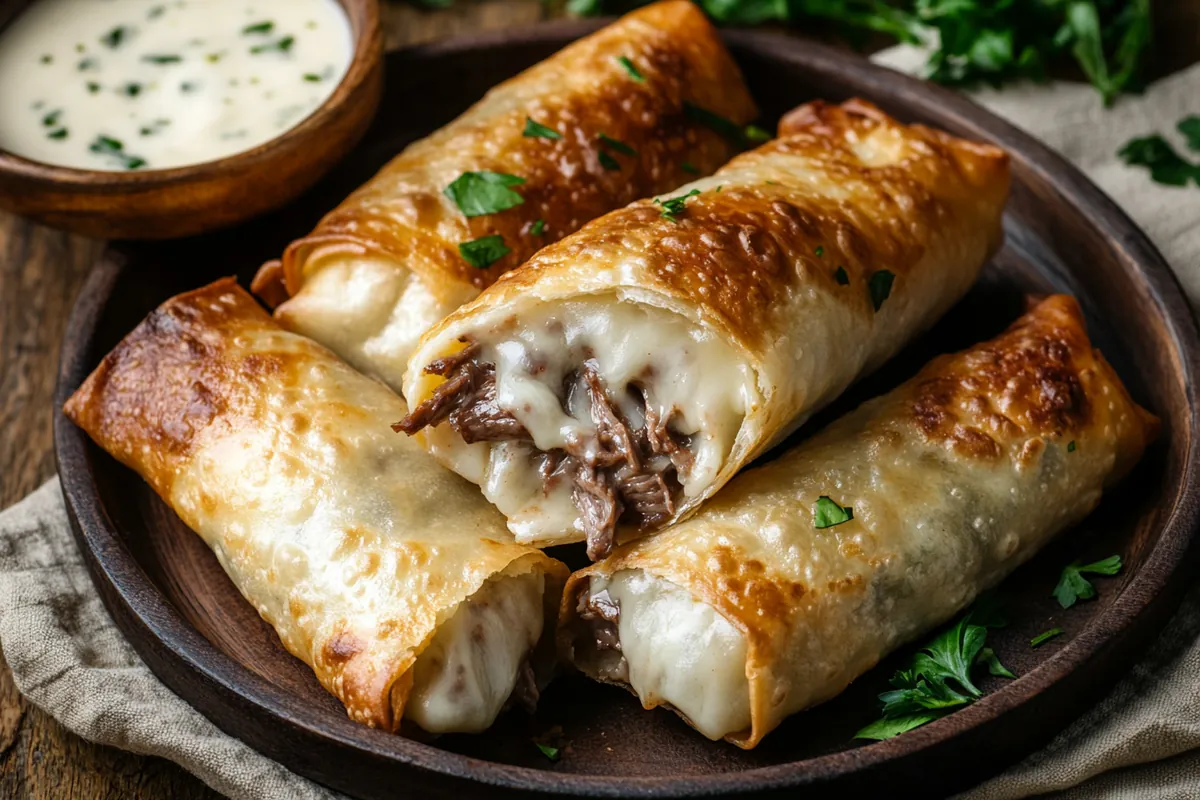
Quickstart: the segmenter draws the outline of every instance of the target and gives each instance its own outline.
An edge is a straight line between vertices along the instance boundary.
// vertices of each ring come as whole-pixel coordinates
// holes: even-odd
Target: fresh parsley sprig
[[[1152,180],[1160,184],[1183,187],[1193,182],[1200,187],[1200,164],[1192,163],[1180,155],[1162,135],[1152,134],[1147,136],[1135,138],[1126,143],[1117,153],[1126,165],[1148,167]],[[1176,126],[1177,131],[1182,135],[1189,150],[1200,152],[1200,115],[1191,115],[1179,121]]]
[[[654,203],[661,206],[660,215],[672,222],[678,222],[678,215],[683,213],[687,200],[701,193],[699,189],[693,189],[686,194],[664,200],[656,198]]]
[[[511,249],[505,244],[501,235],[495,234],[470,241],[459,243],[458,249],[462,258],[475,268],[484,269],[510,253]]]
[[[883,707],[882,718],[860,730],[854,738],[881,740],[890,738],[939,718],[982,697],[983,693],[973,681],[971,674],[977,665],[984,665],[992,675],[1014,677],[1002,664],[992,649],[985,647],[988,628],[1003,627],[1006,623],[993,594],[981,597],[966,615],[920,650],[913,658],[908,668],[897,671],[890,680],[895,689],[878,695]]]
[[[1071,608],[1079,599],[1090,599],[1096,597],[1096,590],[1093,584],[1085,578],[1083,574],[1093,574],[1110,576],[1118,574],[1122,567],[1122,561],[1120,555],[1114,555],[1099,561],[1081,566],[1077,560],[1063,569],[1058,583],[1052,594],[1063,609]]]

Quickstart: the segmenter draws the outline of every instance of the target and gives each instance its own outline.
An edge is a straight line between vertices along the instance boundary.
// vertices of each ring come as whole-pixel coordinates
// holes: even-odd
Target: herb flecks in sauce
[[[293,36],[288,35],[274,42],[254,46],[249,49],[252,54],[259,54],[271,52],[276,52],[287,53],[292,49],[295,40]]]
[[[526,117],[526,123],[523,132],[523,137],[534,138],[542,138],[554,140],[561,139],[563,135],[555,130],[537,122],[530,117]]]
[[[90,152],[106,157],[121,164],[125,169],[134,170],[145,166],[146,162],[143,158],[125,152],[123,142],[109,136],[99,135],[88,148]]]
[[[264,34],[268,34],[272,32],[274,28],[274,21],[264,21],[245,26],[242,30],[242,35]]]
[[[101,43],[112,49],[118,48],[132,33],[132,29],[125,26],[117,26],[100,38]]]
[[[182,62],[182,57],[175,54],[148,54],[141,57],[143,61],[158,65],[174,64]]]

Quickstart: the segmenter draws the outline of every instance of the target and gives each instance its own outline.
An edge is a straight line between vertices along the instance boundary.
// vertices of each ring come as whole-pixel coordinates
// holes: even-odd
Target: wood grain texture
[[[8,215],[0,214],[0,508],[14,503],[54,473],[50,428],[52,394],[59,347],[68,312],[101,243],[48,230]],[[0,655],[0,798],[126,797],[208,800],[217,795],[174,764],[91,744],[67,732],[49,716],[25,703],[13,689],[8,669]],[[448,10],[427,11],[391,0],[384,4],[384,28],[388,48],[436,40],[466,32],[523,25],[560,15],[561,3],[544,6],[539,0],[463,0]],[[1157,75],[1173,71],[1200,59],[1200,0],[1156,3]]]

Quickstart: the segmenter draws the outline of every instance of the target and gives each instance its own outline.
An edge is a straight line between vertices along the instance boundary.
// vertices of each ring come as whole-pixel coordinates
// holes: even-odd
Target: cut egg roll
[[[608,214],[540,253],[435,327],[423,338],[409,365],[404,388],[413,412],[396,427],[419,438],[439,460],[474,483],[505,514],[518,541],[544,544],[586,539],[593,560],[609,552],[618,529],[631,536],[685,518],[748,463],[931,324],[965,293],[1002,239],[1001,217],[1008,190],[1008,157],[995,147],[968,142],[919,125],[904,126],[861,100],[840,105],[806,104],[784,117],[776,140],[737,157],[711,177]]]
[[[742,129],[757,113],[737,67],[702,12],[688,0],[670,0],[639,9],[490,90],[483,99],[445,127],[412,144],[319,222],[313,232],[289,245],[281,261],[266,264],[251,288],[276,308],[276,319],[285,327],[323,343],[354,366],[400,390],[405,365],[422,332],[545,245],[559,239],[606,212],[715,170],[741,149]]]
[[[65,405],[65,413],[107,452],[139,474],[211,549],[236,587],[278,634],[285,649],[310,666],[321,684],[344,704],[352,720],[396,732],[404,719],[432,733],[484,731],[509,703],[533,704],[554,668],[553,625],[567,569],[540,551],[514,542],[499,514],[468,484],[387,428],[386,419],[404,411],[404,402],[384,385],[357,372],[320,345],[280,328],[250,295],[229,279],[171,299],[156,310],[113,350]]]
[[[1097,506],[1103,492],[1128,472],[1157,433],[1158,421],[1134,402],[1112,369],[1089,343],[1078,306],[1068,295],[1047,298],[998,338],[951,356],[937,358],[908,383],[867,403],[775,460],[739,475],[693,518],[617,549],[610,557],[572,575],[565,594],[559,640],[562,656],[592,678],[632,689],[645,707],[668,706],[705,736],[752,749],[788,715],[833,697],[892,650],[945,622]]]

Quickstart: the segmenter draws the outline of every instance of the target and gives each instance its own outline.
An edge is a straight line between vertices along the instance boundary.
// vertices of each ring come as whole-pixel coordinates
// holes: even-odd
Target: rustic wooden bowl
[[[244,221],[291,201],[327,173],[358,142],[367,129],[382,95],[383,49],[378,0],[339,0],[349,17],[354,38],[354,54],[344,79],[321,107],[295,127],[257,147],[221,159],[169,169],[119,172],[68,168],[30,160],[0,149],[0,208],[48,225],[97,238],[120,239],[166,239],[198,234]],[[28,3],[19,3],[0,10],[0,28]]]
[[[876,695],[911,648],[886,660],[833,701],[789,719],[753,752],[702,739],[664,709],[646,713],[626,692],[567,675],[550,686],[534,719],[507,713],[488,734],[417,741],[353,724],[302,663],[290,657],[222,572],[213,555],[133,473],[117,465],[60,415],[55,422],[57,455],[65,494],[80,545],[111,614],[153,671],[216,724],[299,773],[361,797],[543,794],[660,797],[773,793],[788,797],[937,796],[976,782],[1042,745],[1098,698],[1146,649],[1178,603],[1195,562],[1191,547],[1200,513],[1196,432],[1200,406],[1195,385],[1200,339],[1180,287],[1159,254],[1130,220],[1095,186],[1048,149],[960,96],[871,65],[853,55],[768,34],[730,31],[726,37],[769,121],[804,99],[864,96],[901,118],[924,121],[969,137],[995,142],[1013,153],[1015,187],[1006,219],[1008,242],[972,293],[929,334],[813,423],[818,424],[906,378],[934,353],[957,349],[995,334],[1019,314],[1024,291],[1069,290],[1082,300],[1094,339],[1142,402],[1163,418],[1164,437],[1089,519],[1065,535],[1002,584],[1014,624],[988,638],[1019,680],[987,679],[982,701],[916,731],[879,743],[855,742],[853,732],[877,717]],[[63,402],[104,354],[153,308],[171,295],[235,270],[243,280],[405,144],[450,120],[497,81],[539,60],[599,23],[567,23],[522,32],[484,35],[388,56],[389,98],[363,145],[326,181],[296,203],[249,225],[186,241],[110,248],[85,287],[66,334],[57,399]],[[1050,596],[1061,568],[1076,558],[1090,560],[1120,552],[1127,566],[1118,577],[1098,580],[1099,597],[1063,612]],[[557,724],[568,743],[561,761],[550,763],[530,741]],[[1057,624],[1068,633],[1034,650],[1028,639]],[[579,562],[579,548],[558,548],[554,554]]]

